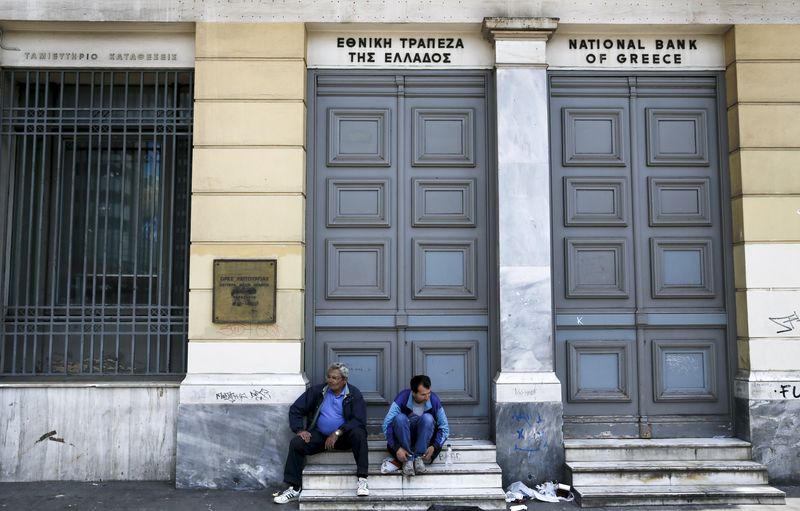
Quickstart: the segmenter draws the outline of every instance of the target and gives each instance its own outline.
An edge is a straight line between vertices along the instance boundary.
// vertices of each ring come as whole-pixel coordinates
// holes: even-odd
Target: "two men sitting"
[[[368,451],[366,425],[366,404],[360,390],[348,383],[349,370],[344,364],[334,363],[328,368],[326,383],[310,387],[291,405],[289,413],[290,427],[296,436],[290,442],[284,473],[284,481],[289,487],[274,496],[274,503],[283,504],[298,499],[302,488],[302,472],[307,456],[327,450],[339,449],[352,450],[356,464],[357,484],[355,493],[359,496],[368,496]],[[400,392],[394,400],[383,422],[383,431],[387,441],[387,447],[403,465],[403,474],[408,476],[426,472],[426,463],[432,463],[449,435],[449,426],[441,401],[432,390],[429,376],[419,375],[412,378],[410,388]]]

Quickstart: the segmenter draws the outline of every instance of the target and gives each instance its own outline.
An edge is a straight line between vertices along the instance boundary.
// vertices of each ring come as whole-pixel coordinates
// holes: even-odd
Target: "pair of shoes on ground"
[[[290,486],[281,492],[273,494],[273,501],[278,504],[285,504],[292,501],[298,500],[302,490],[296,489],[292,486]],[[359,477],[357,485],[356,492],[356,496],[369,496],[369,488],[367,479]]]
[[[533,491],[533,497],[537,500],[554,503],[563,501],[568,502],[574,500],[574,496],[570,490],[570,486],[553,481],[548,481],[537,485],[536,485]]]
[[[402,468],[402,472],[404,476],[412,476],[420,474],[424,474],[427,470],[424,460],[420,457],[417,457],[412,460],[408,459],[404,462]]]

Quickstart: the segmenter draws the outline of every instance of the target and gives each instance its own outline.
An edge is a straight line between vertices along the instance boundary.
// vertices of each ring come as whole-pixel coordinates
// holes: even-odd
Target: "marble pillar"
[[[739,437],[751,442],[753,460],[766,465],[771,483],[797,485],[800,481],[800,439],[797,432],[800,428],[800,371],[751,371],[739,373],[735,380],[736,432]]]
[[[177,488],[258,489],[277,487],[282,483],[284,462],[292,434],[288,424],[288,410],[292,402],[306,389],[307,379],[301,374],[189,374],[181,384],[178,410],[176,468],[175,480]]]
[[[500,369],[493,382],[498,461],[502,467],[504,484],[519,480],[529,484],[562,478],[564,459],[562,428],[561,386],[555,374],[553,343],[553,318],[550,220],[550,177],[546,59],[546,44],[558,21],[551,18],[485,18],[483,25],[483,33],[494,44],[496,68],[499,239]]]

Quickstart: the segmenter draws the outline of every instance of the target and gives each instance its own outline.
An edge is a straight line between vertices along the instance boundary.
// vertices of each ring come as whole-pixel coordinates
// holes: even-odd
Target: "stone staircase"
[[[715,439],[711,438],[687,439],[565,439],[567,481],[572,485],[576,500],[581,507],[667,505],[690,504],[785,504],[785,493],[768,485],[768,474],[765,466],[752,461],[750,443],[738,439],[728,438]]]
[[[496,461],[496,447],[490,441],[450,439],[455,459],[451,468],[445,468],[443,451],[435,463],[429,465],[426,474],[406,478],[399,472],[388,474],[380,474],[380,464],[387,455],[385,441],[369,441],[370,475],[369,479],[370,497],[359,497],[355,496],[356,474],[352,452],[323,453],[309,457],[303,476],[303,489],[299,501],[300,511],[359,510],[392,511],[426,510],[433,504],[477,506],[486,511],[505,510],[506,506],[502,489],[501,470]]]

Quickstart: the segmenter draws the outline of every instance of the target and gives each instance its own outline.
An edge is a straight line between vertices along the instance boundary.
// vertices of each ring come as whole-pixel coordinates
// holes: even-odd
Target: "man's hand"
[[[432,457],[434,452],[434,448],[433,446],[429,446],[426,450],[424,454],[422,455],[422,459],[427,463],[431,463]]]
[[[397,449],[396,455],[397,459],[401,462],[405,463],[409,458],[408,457],[408,452],[403,448],[401,447]]]
[[[311,433],[307,431],[303,430],[302,430],[296,433],[296,435],[303,439],[305,443],[309,443],[311,439]]]
[[[339,437],[333,432],[326,438],[325,445],[325,449],[327,450],[331,450],[333,449],[335,444]]]

